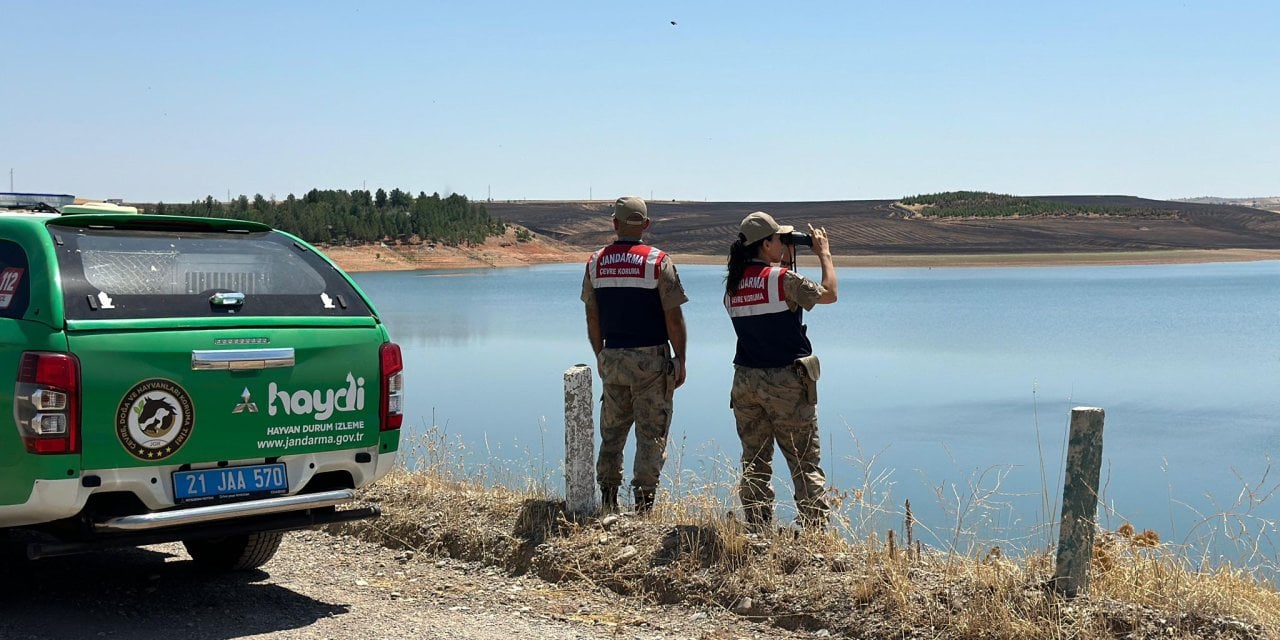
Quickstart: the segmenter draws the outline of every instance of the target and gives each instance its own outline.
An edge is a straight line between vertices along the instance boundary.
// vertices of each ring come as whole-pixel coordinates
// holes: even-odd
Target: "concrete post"
[[[1103,441],[1104,410],[1100,408],[1077,407],[1072,409],[1056,568],[1053,584],[1056,591],[1069,597],[1088,594],[1090,567],[1096,523]]]
[[[594,515],[598,509],[595,478],[594,427],[592,396],[592,369],[584,364],[577,364],[564,373],[565,399],[565,454],[566,510],[573,518]]]

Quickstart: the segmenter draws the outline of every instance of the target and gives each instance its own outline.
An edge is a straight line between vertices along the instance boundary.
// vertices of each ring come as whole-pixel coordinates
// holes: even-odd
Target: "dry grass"
[[[909,517],[900,530],[882,536],[865,529],[888,499],[873,486],[879,476],[869,472],[864,490],[837,496],[836,528],[829,533],[807,533],[785,528],[760,536],[749,534],[733,516],[722,487],[664,488],[656,511],[645,518],[628,514],[576,522],[564,517],[563,503],[545,494],[545,481],[526,481],[519,490],[491,484],[492,470],[465,467],[440,435],[434,434],[404,451],[407,464],[364,494],[366,500],[381,504],[384,515],[376,521],[347,525],[344,531],[395,546],[499,566],[516,575],[531,572],[550,582],[576,581],[651,601],[722,608],[791,629],[826,629],[839,638],[1280,638],[1280,594],[1272,583],[1275,567],[1200,567],[1180,547],[1126,525],[1113,532],[1099,531],[1088,597],[1064,600],[1047,588],[1054,571],[1054,556],[1044,551],[1010,553],[998,547],[969,544],[967,549],[929,547],[915,541]]]

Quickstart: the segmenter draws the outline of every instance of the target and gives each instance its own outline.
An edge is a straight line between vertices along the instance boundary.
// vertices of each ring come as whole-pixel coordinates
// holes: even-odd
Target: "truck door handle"
[[[191,370],[255,370],[271,368],[286,368],[295,366],[295,353],[293,348],[267,348],[263,349],[213,350],[192,350]]]
[[[216,292],[209,299],[211,305],[218,307],[233,307],[243,306],[245,299],[245,294],[240,292]]]

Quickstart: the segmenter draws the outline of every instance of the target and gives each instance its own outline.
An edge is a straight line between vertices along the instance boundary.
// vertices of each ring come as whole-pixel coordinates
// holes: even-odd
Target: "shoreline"
[[[585,263],[591,251],[562,247],[538,240],[524,243],[510,242],[500,239],[476,246],[454,247],[423,245],[414,246],[374,244],[359,246],[317,246],[321,251],[346,272],[353,273],[392,271],[432,271],[503,268],[553,264]],[[1250,249],[1176,249],[1170,250],[1065,253],[957,254],[904,254],[836,255],[833,261],[837,267],[860,268],[917,268],[1123,266],[1261,261],[1280,260],[1280,250]],[[726,257],[719,255],[672,253],[671,257],[677,265],[723,265]],[[816,268],[819,264],[812,255],[801,256],[799,267]]]
[[[869,268],[996,267],[1130,266],[1135,265],[1182,264],[1280,260],[1280,250],[1236,249],[1202,250],[1179,249],[1175,250],[1065,253],[953,254],[887,254],[834,256],[833,261],[836,267]],[[673,258],[679,264],[723,264],[725,259],[721,256],[685,255],[674,254]],[[818,267],[817,259],[811,256],[802,256],[798,265]]]

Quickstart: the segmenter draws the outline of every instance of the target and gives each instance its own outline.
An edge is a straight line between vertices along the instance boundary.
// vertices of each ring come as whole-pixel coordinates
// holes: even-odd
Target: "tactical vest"
[[[666,254],[656,248],[633,241],[620,240],[592,254],[588,262],[587,270],[596,298],[605,348],[632,348],[667,344],[668,339],[664,313],[658,289],[659,265]]]
[[[737,335],[737,345],[734,364],[756,368],[769,368],[790,366],[797,359],[812,354],[812,348],[802,321],[802,308],[792,312],[786,301],[783,289],[783,277],[787,269],[760,264],[748,265],[735,293],[725,295],[724,302]]]

